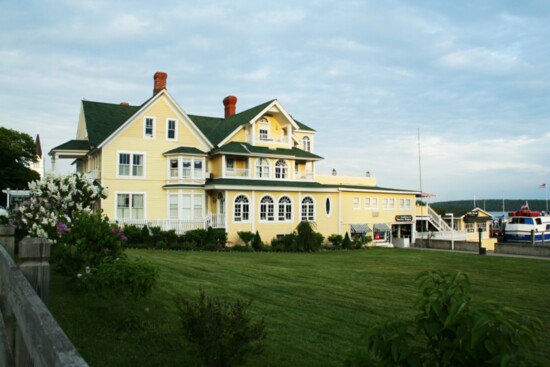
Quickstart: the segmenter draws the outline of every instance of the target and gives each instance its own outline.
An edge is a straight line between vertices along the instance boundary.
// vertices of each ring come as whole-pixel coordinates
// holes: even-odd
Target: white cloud
[[[446,54],[439,59],[439,64],[450,69],[474,71],[489,73],[502,72],[508,71],[520,65],[520,60],[516,55],[512,55],[496,51],[481,47],[475,47],[473,48],[465,49],[452,52]]]

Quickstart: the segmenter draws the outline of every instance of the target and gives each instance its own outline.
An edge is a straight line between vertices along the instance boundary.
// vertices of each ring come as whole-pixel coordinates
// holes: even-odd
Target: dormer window
[[[302,140],[302,142],[303,150],[309,152],[311,151],[311,142],[309,137],[308,136],[304,136]]]
[[[259,136],[259,140],[262,141],[266,141],[270,140],[269,132],[270,128],[270,124],[268,119],[264,117],[258,121]]]
[[[146,117],[144,123],[144,138],[153,139],[154,139],[155,125],[155,119],[151,117]]]

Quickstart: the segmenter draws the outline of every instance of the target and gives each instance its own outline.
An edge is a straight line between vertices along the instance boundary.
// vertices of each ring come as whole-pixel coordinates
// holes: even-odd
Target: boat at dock
[[[504,228],[504,240],[507,242],[532,242],[532,236],[534,236],[534,242],[546,242],[550,244],[550,217],[543,212],[531,211],[526,203],[519,210],[508,213],[509,219]]]

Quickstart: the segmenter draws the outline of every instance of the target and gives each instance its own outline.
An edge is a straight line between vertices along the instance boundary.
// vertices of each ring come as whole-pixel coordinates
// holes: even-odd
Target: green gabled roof
[[[69,141],[64,143],[52,149],[52,151],[55,150],[65,150],[70,151],[79,150],[88,151],[90,150],[90,146],[88,141],[84,140],[71,140]]]
[[[298,125],[300,129],[300,130],[309,131],[317,131],[312,128],[298,121],[293,118],[293,119]]]
[[[211,179],[206,182],[205,186],[212,185],[223,185],[246,186],[253,186],[276,187],[294,187],[316,189],[325,189],[330,188],[325,185],[321,184],[317,182],[299,181],[273,180],[240,179],[222,178],[218,178],[214,179]]]
[[[163,153],[164,155],[175,154],[181,154],[200,155],[207,155],[206,153],[194,147],[182,146],[176,148],[169,151]]]
[[[241,112],[226,118],[219,118],[191,115],[187,115],[208,139],[215,147],[230,134],[238,128],[238,127],[250,122],[250,120],[258,114],[275,100],[271,100],[260,105]]]
[[[82,101],[88,136],[90,146],[94,147],[98,146],[129,119],[134,114],[142,107],[140,106],[133,106],[87,101]]]
[[[258,146],[254,146],[247,143],[239,142],[231,142],[213,150],[209,153],[210,155],[221,154],[253,155],[262,155],[283,156],[291,158],[307,159],[314,160],[322,159],[322,157],[312,153],[293,147],[291,149],[281,148],[271,149],[267,147]]]

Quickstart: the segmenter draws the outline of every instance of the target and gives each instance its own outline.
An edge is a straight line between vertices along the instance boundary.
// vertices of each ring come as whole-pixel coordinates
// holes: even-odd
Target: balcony
[[[101,170],[97,169],[95,169],[93,170],[88,171],[84,174],[88,177],[94,180],[99,180],[101,177]]]
[[[294,174],[295,180],[304,181],[313,181],[314,179],[314,175],[313,171],[308,171],[295,171],[295,176]]]
[[[249,177],[249,169],[247,168],[242,169],[234,168],[226,168],[225,173],[225,177]]]
[[[268,136],[261,134],[259,134],[255,136],[255,142],[270,143],[285,144],[289,144],[290,140],[289,136],[277,135]],[[252,139],[249,135],[249,137],[247,140],[248,143],[252,143]]]

